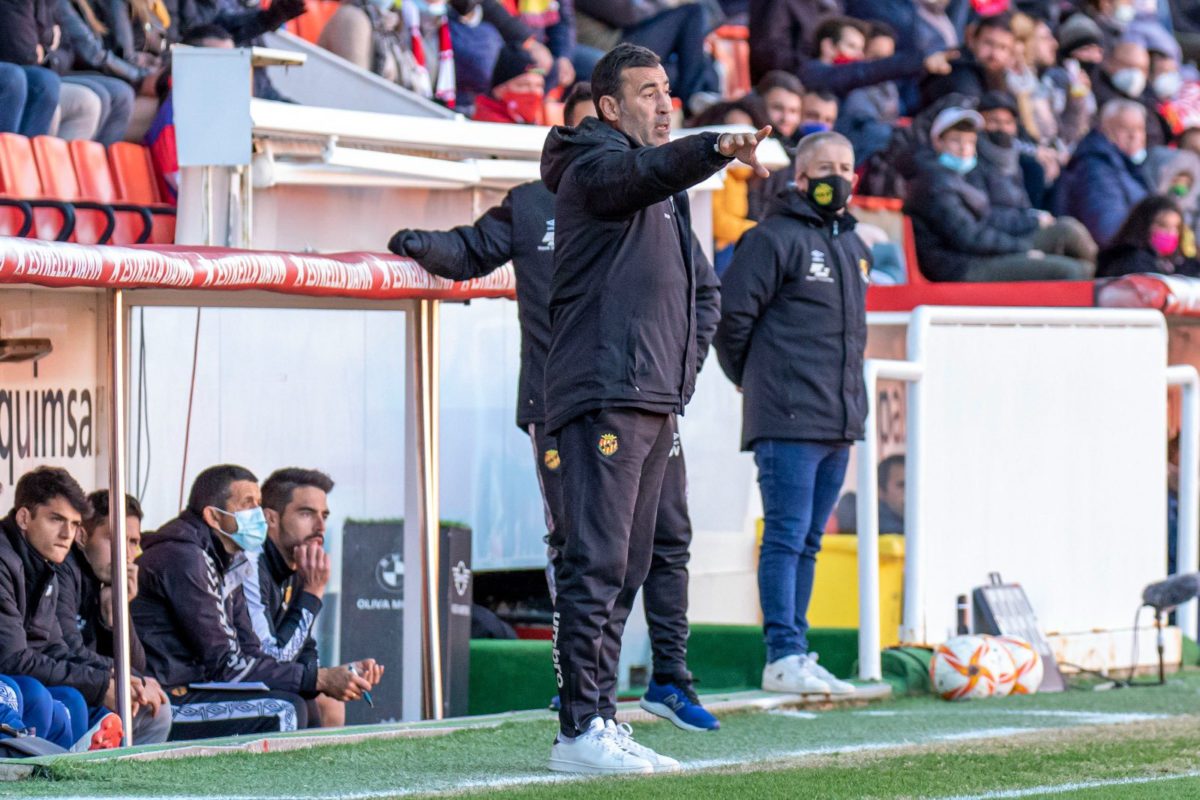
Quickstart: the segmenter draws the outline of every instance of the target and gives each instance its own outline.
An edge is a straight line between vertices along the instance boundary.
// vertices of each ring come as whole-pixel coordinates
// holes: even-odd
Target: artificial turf
[[[724,717],[722,730],[708,735],[681,732],[664,723],[636,725],[638,740],[681,759],[688,770],[684,775],[558,782],[544,769],[555,725],[551,717],[429,738],[371,741],[291,752],[148,761],[55,761],[39,779],[0,785],[0,797],[106,796],[277,797],[383,797],[443,791],[498,791],[505,797],[726,797],[949,797],[1078,781],[1183,773],[1200,768],[1200,672],[1174,676],[1165,688],[1087,691],[952,704],[928,698],[906,698],[864,709],[837,710],[818,714],[746,712]],[[1196,797],[1197,779],[1086,790],[1071,797]]]

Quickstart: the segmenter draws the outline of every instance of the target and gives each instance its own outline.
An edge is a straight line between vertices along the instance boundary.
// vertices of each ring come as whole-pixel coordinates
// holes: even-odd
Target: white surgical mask
[[[1159,98],[1164,100],[1173,98],[1179,91],[1182,85],[1182,78],[1179,72],[1173,72],[1160,73],[1154,80],[1152,85],[1155,95]]]
[[[1148,156],[1148,152],[1145,148],[1141,148],[1132,155],[1129,159],[1136,165],[1140,165],[1144,163]]]
[[[1113,14],[1113,20],[1123,27],[1133,21],[1137,14],[1137,9],[1131,4],[1123,4],[1117,6]]]
[[[1111,78],[1113,85],[1120,91],[1130,98],[1139,98],[1145,90],[1146,84],[1146,76],[1142,71],[1134,68],[1124,68],[1113,74]]]

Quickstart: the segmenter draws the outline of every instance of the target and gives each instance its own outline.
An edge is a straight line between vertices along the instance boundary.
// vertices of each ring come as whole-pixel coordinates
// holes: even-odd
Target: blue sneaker
[[[702,706],[690,683],[678,682],[659,684],[651,680],[645,694],[640,701],[640,707],[646,711],[668,720],[681,729],[691,731],[706,731],[720,729],[720,721]]]

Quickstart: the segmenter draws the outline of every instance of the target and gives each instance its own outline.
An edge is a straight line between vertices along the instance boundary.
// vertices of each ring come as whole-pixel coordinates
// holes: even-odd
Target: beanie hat
[[[491,78],[491,89],[520,76],[528,72],[536,72],[541,73],[532,57],[526,50],[512,45],[506,45],[500,51],[494,66]]]
[[[1077,12],[1061,24],[1057,32],[1057,37],[1059,44],[1059,52],[1064,58],[1076,50],[1089,45],[1105,45],[1105,35],[1097,23],[1085,14]]]

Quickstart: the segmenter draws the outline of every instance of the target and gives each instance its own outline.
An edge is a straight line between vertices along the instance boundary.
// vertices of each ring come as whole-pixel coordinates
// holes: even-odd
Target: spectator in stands
[[[905,212],[911,216],[920,268],[928,279],[938,281],[1009,281],[1090,278],[1095,266],[1077,260],[1055,255],[1047,255],[1041,247],[1049,235],[1044,228],[1027,235],[1013,235],[996,224],[987,193],[969,183],[966,176],[977,166],[976,143],[984,121],[976,111],[951,106],[940,112],[931,126],[930,139],[937,157],[936,162],[920,162],[917,178],[908,188]]]
[[[114,658],[112,590],[113,580],[126,579],[130,600],[136,597],[138,567],[134,561],[140,554],[142,508],[134,497],[126,495],[126,526],[129,560],[124,570],[114,570],[112,559],[112,534],[109,524],[109,492],[102,489],[87,496],[93,513],[84,520],[75,545],[62,563],[56,567],[58,578],[57,613],[64,640],[72,653],[87,654],[90,661],[112,671]],[[142,693],[148,701],[136,707],[133,723],[133,741],[137,744],[161,743],[167,741],[171,725],[171,709],[165,693],[154,678],[146,676],[145,653],[135,629],[129,635],[131,668],[142,684]]]
[[[812,52],[815,42],[814,37],[817,27],[825,17],[844,13],[843,0],[750,0],[748,12],[751,81],[756,83],[774,69],[796,74],[807,55]]]
[[[844,96],[855,89],[886,82],[929,75],[948,75],[951,69],[948,53],[939,51],[926,55],[918,51],[906,51],[875,60],[864,60],[868,28],[866,24],[848,17],[835,17],[824,22],[818,27],[815,37],[814,57],[803,63],[798,74],[806,89],[829,91],[838,96]]]
[[[749,183],[754,174],[752,169],[739,164],[732,164],[726,168],[723,187],[712,194],[712,216],[714,247],[713,267],[719,277],[732,260],[734,247],[744,233],[757,223],[749,217]],[[764,106],[757,97],[749,96],[736,101],[718,102],[690,120],[687,127],[703,127],[715,125],[743,125],[756,131],[770,124]]]
[[[1182,214],[1174,199],[1156,195],[1147,197],[1135,205],[1109,245],[1100,253],[1097,272],[1097,277],[1111,277],[1140,273],[1177,274],[1200,278],[1200,262],[1184,254],[1182,249],[1186,231]]]
[[[1180,71],[1180,63],[1174,55],[1150,49],[1150,89],[1154,97],[1161,102],[1168,102],[1177,96],[1184,83],[1183,77]]]
[[[801,138],[813,133],[831,131],[838,121],[839,109],[837,97],[828,91],[808,89],[802,98],[801,115],[801,122],[799,132]]]
[[[899,87],[895,81],[888,81],[853,90],[845,97],[840,110],[837,129],[851,141],[856,157],[860,163],[886,147],[900,116],[900,98]],[[876,22],[869,24],[864,54],[869,61],[874,62],[891,58],[895,52],[895,32],[885,23]]]
[[[317,648],[313,634],[330,574],[330,562],[324,547],[324,536],[329,512],[327,497],[334,484],[328,476],[315,470],[285,468],[274,472],[262,486],[263,507],[268,526],[267,539],[260,552],[246,552],[253,569],[248,571],[243,587],[250,619],[264,653],[282,662],[317,663]],[[309,727],[340,727],[345,725],[345,707],[342,701],[319,695],[309,703]]]
[[[1015,41],[1011,28],[1011,18],[1007,13],[983,18],[976,23],[968,38],[969,51],[955,61],[947,74],[930,73],[920,83],[921,107],[928,107],[941,97],[955,93],[978,101],[987,90],[1006,90],[1008,74],[1013,65]]]
[[[448,16],[457,85],[456,108],[470,114],[477,95],[486,95],[490,88],[491,73],[500,49],[505,45],[525,49],[544,73],[550,73],[555,67],[555,57],[527,25],[511,13],[502,0],[450,0]],[[575,72],[582,72],[576,63]]]
[[[545,87],[545,76],[525,49],[506,46],[501,51],[493,70],[490,95],[477,97],[474,117],[476,121],[545,125],[544,91]]]
[[[547,91],[559,86],[568,87],[576,81],[576,74],[573,59],[576,42],[574,11],[574,0],[516,0],[516,6],[519,20],[529,27],[537,41],[545,46],[553,57],[553,66],[547,74]]]
[[[1107,102],[1101,110],[1098,126],[1081,141],[1064,171],[1056,189],[1056,209],[1058,214],[1076,218],[1086,226],[1097,244],[1103,247],[1109,243],[1133,206],[1150,192],[1151,186],[1142,168],[1147,156],[1146,145],[1146,110],[1142,104],[1128,99],[1118,99]]]
[[[743,393],[742,449],[754,451],[764,509],[764,527],[759,569],[759,590],[768,656],[761,687],[768,691],[851,694],[856,690],[821,667],[807,640],[807,612],[823,530],[837,500],[848,463],[850,443],[862,438],[867,399],[860,379],[866,338],[865,299],[871,253],[855,232],[856,221],[846,210],[855,183],[853,150],[843,135],[826,131],[802,138],[796,156],[795,189],[783,197],[761,224],[746,233],[722,282],[722,316],[714,342],[723,371]]]
[[[28,678],[45,686],[53,698],[63,703],[69,712],[73,740],[79,749],[103,749],[120,745],[121,731],[120,719],[110,710],[116,707],[116,681],[111,667],[87,652],[75,652],[68,646],[58,620],[56,599],[60,587],[55,567],[67,558],[83,519],[92,513],[87,498],[73,477],[62,468],[40,467],[20,477],[15,490],[14,507],[0,524],[0,595],[6,599],[0,605],[0,672],[19,678]],[[145,699],[139,682],[130,687],[135,706]]]
[[[878,503],[878,534],[905,534],[905,456],[901,454],[894,454],[882,460],[877,469]],[[840,498],[835,514],[837,525],[837,531],[841,533],[856,534],[858,530],[857,517],[857,498],[855,492],[848,492]]]
[[[1060,54],[1065,52],[1044,20],[1018,16],[1013,23],[1018,50],[1014,72],[1008,82],[1009,88],[1018,99],[1027,98],[1020,114],[1022,126],[1033,140],[1041,147],[1058,151],[1055,155],[1067,152],[1087,133],[1096,109],[1089,76],[1081,69],[1078,61],[1074,61],[1070,70],[1059,64]],[[1087,17],[1079,15],[1089,25],[1095,26]],[[1098,42],[1100,34],[1097,28],[1095,35]],[[1062,157],[1056,159],[1061,167]]]
[[[195,478],[184,512],[157,532],[144,538],[144,551],[139,563],[139,590],[132,607],[134,621],[146,651],[149,672],[167,688],[173,707],[172,741],[234,734],[294,730],[308,726],[307,706],[302,696],[312,697],[319,693],[341,700],[357,699],[372,687],[373,664],[359,663],[360,675],[343,666],[324,668],[312,663],[281,662],[263,652],[249,618],[244,594],[239,585],[246,563],[244,550],[259,550],[265,541],[267,524],[262,510],[259,486],[255,475],[239,465],[221,465],[208,468]],[[211,682],[263,682],[268,691],[230,691],[196,687]]]
[[[590,19],[612,29],[601,51],[611,49],[619,42],[642,46],[656,53],[662,59],[670,77],[672,95],[683,102],[685,111],[696,113],[715,99],[715,76],[708,67],[704,50],[704,40],[707,33],[704,6],[694,0],[575,0],[576,8]],[[590,63],[594,66],[603,53],[592,50]]]
[[[1166,157],[1158,164],[1156,172],[1149,172],[1152,178],[1157,175],[1154,184],[1159,194],[1173,198],[1183,213],[1185,228],[1190,234],[1184,238],[1186,246],[1191,233],[1195,232],[1200,221],[1200,156],[1191,151],[1183,149],[1165,149]]]
[[[1171,140],[1170,127],[1157,110],[1158,103],[1149,87],[1150,59],[1149,53],[1142,45],[1131,42],[1119,42],[1110,52],[1104,62],[1094,88],[1097,103],[1102,107],[1110,101],[1116,99],[1127,99],[1141,104],[1146,110],[1146,147],[1162,146]]]
[[[18,133],[27,136],[43,135],[48,132],[58,105],[60,86],[59,78],[51,71],[40,66],[11,63],[4,61],[6,48],[0,40],[0,132]],[[3,28],[2,17],[4,11],[0,11],[0,28]]]
[[[790,73],[777,70],[768,72],[756,85],[754,91],[763,100],[772,128],[772,136],[788,147],[793,147],[798,140],[798,132],[801,114],[801,103],[804,89],[799,79]]]
[[[1033,157],[1024,155],[1018,147],[1018,108],[1015,100],[1008,93],[992,91],[985,94],[979,108],[984,123],[982,132],[977,141],[978,166],[967,175],[967,182],[986,193],[991,209],[989,220],[994,226],[1014,236],[1030,236],[1041,230],[1039,249],[1051,254],[1062,255],[1095,263],[1098,248],[1087,229],[1077,220],[1066,217],[1057,220],[1050,212],[1034,209],[1023,176],[1030,169],[1040,169],[1036,163],[1022,165],[1022,161],[1033,162]]]

